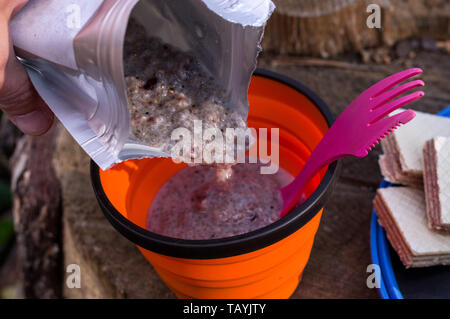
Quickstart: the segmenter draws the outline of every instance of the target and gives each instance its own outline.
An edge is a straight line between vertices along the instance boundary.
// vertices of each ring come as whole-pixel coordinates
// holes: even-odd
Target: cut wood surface
[[[440,39],[448,39],[450,32],[450,2],[445,0],[307,0],[273,0],[277,7],[267,25],[263,42],[264,49],[275,53],[307,55],[325,57],[331,57],[343,52],[360,52],[366,48],[386,45],[390,46],[400,40],[412,37],[432,37]],[[381,11],[381,29],[369,28],[366,23],[369,14],[366,9],[369,4],[379,4]]]

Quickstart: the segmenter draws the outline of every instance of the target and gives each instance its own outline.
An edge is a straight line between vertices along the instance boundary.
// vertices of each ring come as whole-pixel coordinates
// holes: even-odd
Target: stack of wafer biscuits
[[[426,142],[423,152],[423,164],[424,184],[426,204],[426,210],[428,218],[428,225],[431,229],[440,230],[445,230],[450,231],[450,138],[440,136],[432,139]]]
[[[450,265],[450,236],[446,234],[433,231],[427,227],[427,218],[425,212],[425,201],[423,191],[409,187],[404,187],[398,186],[378,189],[374,202],[374,207],[377,214],[379,223],[385,228],[389,241],[406,267],[422,267],[436,265]]]
[[[418,188],[423,188],[422,152],[425,142],[436,136],[450,136],[450,118],[443,117],[416,111],[416,118],[407,125],[401,127],[383,140],[381,144],[384,154],[380,156],[379,163],[382,174],[386,180],[392,183],[396,183]]]
[[[374,202],[374,206],[379,222],[385,229],[389,240],[406,267],[421,267],[437,265],[450,265],[450,231],[450,214],[450,119],[417,111],[417,116],[411,123],[400,128],[382,142],[383,155],[379,159],[380,169],[386,180],[403,186],[394,186],[378,190]]]

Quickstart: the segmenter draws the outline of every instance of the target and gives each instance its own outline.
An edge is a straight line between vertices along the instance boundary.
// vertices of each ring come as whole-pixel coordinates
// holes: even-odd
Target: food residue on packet
[[[203,130],[210,128],[216,128],[224,132],[226,128],[236,128],[247,129],[246,120],[237,112],[225,106],[224,92],[216,84],[215,79],[208,75],[197,60],[192,56],[164,43],[160,39],[147,36],[144,28],[132,18],[129,23],[125,39],[124,60],[125,77],[129,112],[131,120],[131,134],[133,140],[157,148],[169,154],[176,141],[171,140],[171,134],[175,129],[183,127],[193,132],[194,121],[202,120]],[[189,158],[182,159],[188,162],[202,155],[201,151],[193,148]]]

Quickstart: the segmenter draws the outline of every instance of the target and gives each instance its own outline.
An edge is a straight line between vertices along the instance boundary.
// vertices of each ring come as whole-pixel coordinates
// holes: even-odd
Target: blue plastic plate
[[[446,266],[440,266],[420,268],[406,269],[401,262],[398,256],[391,246],[386,237],[384,228],[379,225],[377,216],[375,210],[373,210],[371,224],[371,231],[370,238],[372,262],[380,266],[381,273],[379,293],[382,299],[423,298],[450,298],[450,267]],[[450,118],[450,106],[437,114]],[[379,187],[396,186],[383,180]]]

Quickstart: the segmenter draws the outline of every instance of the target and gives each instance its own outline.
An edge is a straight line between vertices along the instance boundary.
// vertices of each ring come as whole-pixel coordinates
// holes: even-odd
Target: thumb
[[[16,58],[14,52],[9,30],[9,22],[12,12],[4,12],[0,12],[0,38],[8,41],[0,41],[0,107],[15,125],[26,134],[35,135],[40,135],[46,132],[51,126],[53,122],[54,116],[45,103],[40,97],[32,85],[24,68]]]

